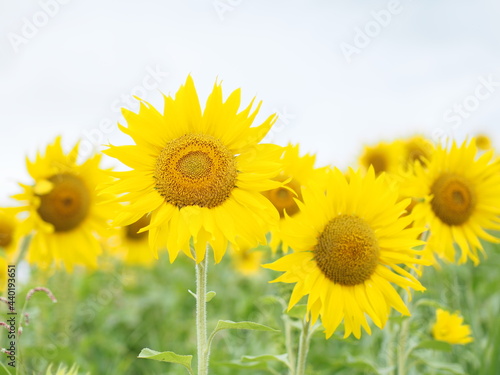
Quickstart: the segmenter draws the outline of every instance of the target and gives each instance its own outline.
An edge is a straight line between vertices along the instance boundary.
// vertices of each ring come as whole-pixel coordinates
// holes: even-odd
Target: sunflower
[[[16,216],[20,210],[18,208],[10,207],[6,207],[4,208],[0,208],[0,249],[3,249],[5,251],[6,259],[10,262],[14,261],[17,255],[19,248],[20,233],[19,232],[19,221]]]
[[[295,283],[288,307],[293,307],[303,296],[308,295],[307,310],[313,323],[321,316],[327,338],[331,336],[343,319],[346,338],[352,333],[358,339],[361,335],[361,325],[370,335],[371,329],[367,322],[365,314],[380,328],[385,325],[392,307],[404,315],[409,315],[409,310],[391,284],[391,282],[405,289],[425,290],[420,283],[402,264],[416,271],[416,265],[422,263],[414,247],[423,243],[416,238],[423,229],[408,226],[412,221],[411,216],[401,217],[410,200],[398,201],[398,192],[387,183],[384,173],[376,179],[373,168],[369,168],[366,174],[350,170],[347,179],[337,168],[330,174],[326,193],[312,187],[302,190],[303,202],[297,201],[302,215],[290,219],[290,224],[284,234],[295,252],[279,259],[265,267],[286,272],[273,282]]]
[[[374,146],[365,146],[362,154],[359,159],[359,163],[366,171],[371,166],[372,166],[377,176],[383,172],[391,173],[399,173],[401,166],[405,164],[405,156],[403,142],[398,140],[391,143],[382,142]]]
[[[432,160],[424,165],[415,165],[415,175],[404,182],[406,191],[409,196],[419,199],[419,203],[413,209],[416,225],[423,226],[427,225],[429,229],[427,251],[431,254],[436,254],[447,261],[454,262],[456,257],[454,244],[457,244],[461,252],[458,263],[462,264],[470,259],[477,265],[479,261],[478,252],[485,252],[479,238],[496,243],[500,241],[486,230],[500,230],[500,163],[493,161],[493,151],[489,151],[477,157],[476,141],[472,140],[459,146],[454,141],[450,148],[438,146],[433,155]]]
[[[492,149],[492,144],[491,140],[487,135],[483,134],[479,134],[474,138],[475,140],[475,142],[478,149],[482,151],[487,151]]]
[[[245,247],[240,247],[239,251],[233,251],[231,254],[232,263],[235,269],[241,274],[245,276],[253,276],[258,274],[262,270],[261,266],[264,255],[264,251]]]
[[[95,155],[79,165],[76,161],[78,154],[78,144],[66,155],[61,147],[61,138],[57,137],[53,144],[48,145],[44,156],[38,153],[34,161],[27,160],[27,169],[34,181],[31,185],[20,184],[24,192],[13,197],[27,203],[23,208],[30,214],[20,225],[22,233],[26,235],[33,233],[28,250],[27,258],[29,262],[38,264],[44,269],[53,263],[58,267],[63,265],[70,271],[74,265],[97,267],[97,256],[102,252],[98,237],[106,234],[107,217],[116,208],[114,203],[102,203],[110,197],[96,195],[95,186],[109,181],[109,175],[103,170],[99,169],[101,155]]]
[[[139,220],[126,226],[116,229],[116,233],[107,240],[105,246],[111,254],[124,261],[125,264],[150,266],[155,260],[149,248],[148,237],[148,231],[138,232],[150,224],[150,218],[147,214],[142,216]]]
[[[308,155],[300,156],[299,145],[293,145],[289,144],[285,149],[282,158],[282,169],[279,175],[273,179],[282,182],[286,185],[261,193],[276,207],[280,215],[280,229],[275,230],[272,234],[271,247],[274,252],[281,243],[283,252],[288,252],[288,245],[283,243],[283,239],[280,233],[285,220],[285,214],[290,217],[299,213],[299,207],[295,199],[302,201],[302,187],[306,186],[310,184],[314,184],[319,188],[326,188],[326,181],[328,168],[314,168],[316,155]]]
[[[427,139],[421,136],[414,136],[407,139],[402,140],[403,156],[403,165],[402,163],[403,170],[412,170],[415,162],[423,163],[431,158],[434,148],[433,144]]]
[[[472,342],[470,325],[463,325],[463,318],[457,313],[452,314],[449,312],[441,309],[437,309],[436,314],[436,322],[432,328],[432,335],[437,340],[446,342],[452,344],[466,344]]]
[[[258,112],[260,105],[252,112],[253,100],[247,108],[239,112],[240,100],[240,90],[235,90],[224,102],[220,83],[216,83],[202,113],[192,77],[188,77],[185,84],[179,89],[174,98],[166,96],[164,115],[142,100],[139,113],[122,110],[129,127],[119,127],[134,140],[135,145],[123,146],[111,146],[105,153],[120,160],[132,170],[113,174],[119,179],[103,191],[119,195],[118,201],[129,202],[115,221],[117,225],[127,225],[136,221],[146,213],[151,212],[151,224],[141,230],[149,230],[149,243],[156,258],[158,249],[167,248],[171,263],[175,260],[181,250],[188,256],[200,262],[204,259],[207,243],[213,248],[216,262],[221,260],[229,243],[235,246],[240,239],[253,246],[266,242],[265,234],[278,222],[279,216],[275,208],[260,192],[282,186],[281,182],[272,180],[279,172],[282,147],[258,143],[266,134],[276,120],[276,115],[269,116],[260,126],[250,127]],[[191,254],[190,247],[191,241],[196,254]]]

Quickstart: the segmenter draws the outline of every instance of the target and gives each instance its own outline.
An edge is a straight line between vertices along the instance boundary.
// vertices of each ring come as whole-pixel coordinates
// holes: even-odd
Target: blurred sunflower
[[[231,254],[232,263],[235,269],[240,273],[245,276],[252,276],[258,274],[262,269],[262,261],[264,257],[264,251],[240,246],[239,251],[233,251]]]
[[[132,265],[151,265],[155,260],[152,253],[149,248],[148,237],[148,231],[138,232],[143,228],[147,227],[150,223],[150,218],[147,214],[142,216],[139,220],[124,227],[117,228],[116,233],[106,241],[106,249],[114,256],[122,260],[124,263]]]
[[[285,235],[295,252],[286,256],[265,267],[285,273],[273,282],[296,283],[288,305],[291,309],[303,296],[308,295],[307,308],[313,323],[321,316],[327,338],[331,336],[343,319],[346,338],[352,333],[358,339],[361,335],[361,327],[371,333],[365,314],[380,328],[385,325],[392,307],[404,315],[410,315],[409,311],[391,283],[407,289],[425,290],[419,281],[399,264],[403,264],[412,269],[423,262],[418,258],[419,252],[414,247],[423,243],[416,239],[422,228],[407,228],[412,221],[411,216],[401,217],[410,200],[398,201],[398,193],[385,181],[385,174],[376,178],[373,168],[369,168],[367,174],[350,170],[347,179],[338,169],[334,170],[329,178],[327,192],[311,187],[302,191],[303,202],[298,202],[301,215],[291,219]]]
[[[172,263],[181,250],[188,256],[200,262],[204,259],[207,243],[213,248],[216,262],[221,260],[229,243],[236,246],[239,238],[253,246],[266,241],[265,235],[273,225],[277,224],[279,216],[275,208],[260,192],[282,186],[281,182],[271,180],[279,173],[282,148],[274,145],[258,144],[276,121],[276,115],[269,116],[261,126],[250,127],[258,112],[260,105],[252,112],[253,101],[242,111],[238,113],[240,105],[240,90],[236,90],[224,102],[221,85],[216,83],[202,113],[192,77],[188,77],[184,86],[179,89],[175,97],[165,97],[165,109],[163,115],[147,103],[141,102],[139,114],[122,110],[129,127],[120,126],[121,130],[132,138],[136,144],[128,146],[111,146],[105,153],[120,160],[133,170],[113,174],[119,179],[104,191],[120,195],[119,201],[130,202],[116,219],[117,225],[127,225],[136,221],[146,213],[151,211],[151,224],[143,230],[149,230],[149,242],[156,258],[158,248],[167,248]],[[195,254],[191,254],[190,247],[191,237],[194,245]]]
[[[492,149],[492,144],[491,140],[487,135],[483,134],[479,134],[474,138],[475,140],[475,142],[478,149],[482,151],[487,151],[491,149]]]
[[[449,312],[441,309],[437,309],[436,314],[436,323],[433,325],[432,330],[433,337],[437,340],[446,342],[452,344],[466,344],[472,342],[470,325],[463,325],[463,318],[457,313],[452,314]]]
[[[478,251],[485,252],[479,238],[498,244],[499,240],[486,230],[500,230],[500,164],[493,161],[493,151],[487,152],[478,157],[476,144],[474,139],[459,146],[454,141],[450,149],[439,146],[434,153],[430,162],[423,165],[416,165],[415,175],[404,182],[407,193],[420,201],[413,209],[416,225],[421,226],[427,225],[429,229],[428,243],[426,250],[431,254],[435,254],[451,262],[455,262],[455,242],[459,246],[461,253],[458,262],[463,264],[469,257],[477,266],[479,262]]]
[[[296,202],[296,200],[302,201],[302,187],[306,186],[310,184],[314,184],[319,188],[326,189],[327,168],[314,168],[316,155],[308,155],[300,156],[299,145],[293,145],[289,144],[285,149],[282,159],[282,170],[275,180],[285,183],[285,185],[262,193],[276,208],[280,215],[280,229],[273,231],[270,245],[274,252],[281,243],[283,252],[288,252],[288,245],[283,242],[283,238],[280,234],[284,223],[285,214],[291,217],[299,213],[299,207]]]
[[[415,136],[402,140],[403,152],[403,170],[412,170],[415,162],[423,163],[431,158],[434,148],[433,144],[429,140],[422,136]]]
[[[96,155],[81,164],[77,164],[78,144],[66,155],[61,147],[61,138],[57,137],[54,143],[47,146],[45,156],[38,153],[34,161],[27,160],[27,169],[34,181],[33,185],[20,184],[24,192],[13,197],[27,203],[23,208],[30,214],[20,225],[22,234],[27,235],[33,232],[28,251],[27,258],[29,262],[35,263],[44,268],[54,263],[58,267],[63,265],[70,271],[74,265],[97,267],[97,257],[101,252],[101,247],[97,237],[105,235],[107,228],[107,218],[115,208],[115,204],[102,202],[109,197],[97,196],[95,189],[97,185],[107,182],[110,178],[104,170],[99,169],[100,155]]]
[[[405,158],[403,144],[400,140],[390,143],[382,142],[374,146],[365,146],[362,154],[359,160],[359,164],[367,171],[371,165],[378,176],[383,172],[391,173],[398,173],[401,167],[405,162]]]
[[[20,232],[19,231],[19,221],[16,216],[19,212],[19,208],[6,207],[4,208],[0,208],[0,249],[3,249],[5,251],[6,259],[10,262],[14,261],[19,249]]]

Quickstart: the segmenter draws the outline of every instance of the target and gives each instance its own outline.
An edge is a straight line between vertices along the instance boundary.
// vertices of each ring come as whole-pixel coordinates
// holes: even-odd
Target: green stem
[[[297,375],[295,374],[296,370],[295,367],[296,365],[295,360],[295,356],[293,348],[292,332],[292,328],[291,324],[290,319],[286,314],[283,314],[283,318],[285,329],[285,340],[288,357],[289,369],[289,375]]]
[[[207,323],[206,312],[207,266],[207,254],[205,254],[205,259],[201,262],[196,264],[196,316],[197,338],[198,369],[198,375],[208,375],[209,355],[209,349],[207,343]]]
[[[296,375],[304,375],[306,367],[307,359],[307,355],[309,350],[310,338],[310,331],[309,333],[310,325],[310,320],[304,319],[303,325],[300,337],[297,365]]]
[[[406,318],[401,324],[401,327],[399,336],[398,355],[398,375],[406,375],[406,365],[407,355],[406,346],[408,339],[410,318]]]

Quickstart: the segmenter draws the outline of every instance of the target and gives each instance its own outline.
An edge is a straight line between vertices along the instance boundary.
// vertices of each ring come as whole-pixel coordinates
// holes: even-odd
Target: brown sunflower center
[[[0,220],[0,247],[6,247],[12,242],[13,236],[13,226],[9,223],[2,220]]]
[[[388,162],[387,157],[383,152],[376,151],[372,151],[367,157],[367,163],[366,161],[367,166],[373,165],[374,170],[377,175],[387,170],[388,166]]]
[[[278,211],[281,218],[284,218],[284,214],[285,210],[289,216],[292,216],[299,212],[300,209],[294,199],[294,198],[298,198],[302,202],[301,187],[297,180],[292,179],[286,186],[294,191],[296,195],[291,191],[285,188],[281,187],[267,191],[262,194],[268,198]],[[276,180],[282,182],[289,178],[284,176],[279,176]]]
[[[141,240],[147,238],[149,232],[145,231],[140,233],[137,232],[141,229],[149,225],[150,223],[150,216],[146,215],[145,215],[140,218],[140,219],[133,223],[125,227],[126,237],[131,240]]]
[[[380,249],[374,232],[367,222],[358,217],[349,215],[340,215],[329,222],[319,236],[317,244],[314,251],[316,263],[320,269],[327,278],[335,283],[347,286],[351,286],[360,284],[371,277],[378,263]]]
[[[431,207],[438,218],[445,223],[449,225],[460,225],[466,222],[472,214],[476,205],[476,195],[469,181],[461,176],[453,174],[443,174],[436,179],[431,188],[431,192],[433,195],[431,202]]]
[[[220,205],[228,199],[235,185],[238,172],[234,156],[226,146],[219,140],[211,136],[203,134],[187,134],[167,143],[157,159],[155,171],[156,189],[165,199],[165,201],[178,207],[182,207],[195,205],[212,208]]]
[[[40,205],[37,210],[41,218],[45,221],[53,225],[56,232],[62,232],[71,230],[77,227],[86,217],[90,208],[91,199],[89,190],[80,178],[71,174],[57,174],[48,179],[53,185],[52,190],[48,193],[40,196]]]

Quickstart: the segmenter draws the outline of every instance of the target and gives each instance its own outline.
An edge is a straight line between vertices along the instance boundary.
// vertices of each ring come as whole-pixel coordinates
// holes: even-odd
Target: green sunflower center
[[[82,180],[77,176],[70,174],[57,174],[48,179],[53,185],[52,190],[48,193],[43,195],[39,195],[40,201],[40,205],[37,210],[38,213],[43,220],[53,225],[56,232],[62,232],[71,230],[79,226],[82,221],[86,218],[90,208],[91,201],[90,192]]]
[[[470,217],[474,211],[476,204],[476,195],[469,181],[461,176],[453,174],[443,174],[436,179],[431,188],[431,193],[433,197],[431,201],[431,206],[433,211],[440,220],[446,224],[453,226],[465,223]]]
[[[0,247],[6,247],[11,244],[13,237],[13,229],[14,229],[11,224],[2,220],[0,220]]]
[[[299,212],[300,209],[294,199],[296,198],[302,201],[301,188],[300,184],[296,180],[292,179],[286,186],[294,191],[296,195],[291,191],[285,188],[281,187],[267,191],[263,192],[263,195],[267,197],[279,212],[281,218],[285,218],[284,217],[285,210],[289,216],[292,216]],[[285,181],[288,178],[284,176],[281,176],[276,179],[281,182]]]
[[[361,284],[371,277],[378,263],[380,251],[377,239],[374,232],[367,222],[358,217],[349,215],[341,215],[328,222],[323,231],[319,236],[317,244],[314,250],[316,263],[325,276],[330,280],[341,285],[350,286]]]
[[[156,189],[165,199],[165,201],[180,208],[187,206],[197,205],[203,207],[213,208],[222,204],[228,199],[235,185],[238,172],[234,156],[226,146],[219,140],[211,136],[203,134],[187,134],[169,142],[161,152],[157,159],[155,169]]]
[[[150,223],[150,217],[147,215],[143,215],[140,219],[133,223],[125,227],[125,229],[126,237],[131,240],[141,240],[147,238],[148,234],[147,231],[139,233],[137,232],[141,229],[149,225]]]

